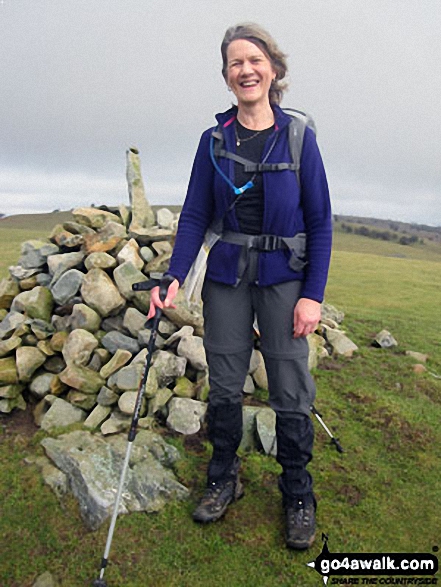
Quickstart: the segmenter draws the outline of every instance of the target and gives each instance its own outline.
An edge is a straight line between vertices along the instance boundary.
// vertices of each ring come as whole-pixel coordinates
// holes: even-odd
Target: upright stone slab
[[[146,198],[141,173],[141,167],[138,149],[132,147],[127,152],[127,168],[126,168],[130,202],[132,211],[132,218],[129,231],[150,227],[155,224],[155,217],[152,209]]]

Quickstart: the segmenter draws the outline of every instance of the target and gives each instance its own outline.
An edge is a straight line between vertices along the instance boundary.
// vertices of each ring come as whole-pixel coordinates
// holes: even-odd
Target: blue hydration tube
[[[248,181],[246,184],[239,188],[234,185],[233,183],[225,174],[221,169],[216,160],[214,154],[214,137],[212,136],[210,140],[210,156],[213,164],[216,170],[221,176],[224,180],[233,190],[236,195],[240,195],[244,193],[248,189],[254,186],[253,180]]]

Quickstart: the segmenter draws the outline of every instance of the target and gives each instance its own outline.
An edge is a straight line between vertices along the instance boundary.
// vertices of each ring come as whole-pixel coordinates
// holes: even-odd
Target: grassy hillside
[[[156,515],[135,514],[119,517],[106,576],[109,587],[200,587],[215,584],[237,587],[317,587],[323,580],[305,564],[316,558],[321,550],[320,533],[327,533],[331,552],[428,553],[440,543],[441,485],[441,380],[433,375],[441,375],[441,348],[437,313],[441,304],[441,253],[435,246],[428,255],[425,246],[406,246],[336,233],[326,300],[345,312],[344,328],[360,349],[352,359],[330,359],[314,372],[318,388],[316,405],[346,451],[340,456],[331,448],[322,429],[316,424],[315,456],[311,468],[319,501],[317,542],[308,553],[287,552],[283,540],[283,521],[277,484],[278,466],[274,459],[253,453],[243,455],[244,499],[230,508],[225,519],[214,525],[200,528],[191,521],[190,514],[201,492],[209,453],[203,435],[171,438],[185,456],[178,473],[193,493],[190,500]],[[40,454],[42,433],[33,428],[26,413],[0,417],[0,492],[2,496],[0,585],[7,587],[30,587],[38,574],[50,569],[64,587],[90,587],[99,567],[106,540],[107,526],[92,534],[83,528],[76,503],[69,497],[60,504],[32,466],[24,466],[23,458]],[[371,347],[372,337],[383,328],[390,330],[400,345],[388,350]],[[413,370],[415,361],[404,354],[407,349],[429,353],[426,373],[418,375]],[[4,250],[11,233],[1,230],[0,244]]]

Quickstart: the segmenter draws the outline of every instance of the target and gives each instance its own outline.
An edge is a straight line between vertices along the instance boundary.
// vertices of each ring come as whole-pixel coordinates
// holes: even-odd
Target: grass
[[[203,436],[170,438],[184,456],[177,473],[191,491],[191,498],[156,515],[133,514],[119,517],[105,578],[110,587],[196,587],[215,584],[237,587],[321,586],[321,577],[305,565],[321,552],[321,532],[328,534],[331,552],[428,552],[441,543],[439,522],[441,511],[440,473],[441,469],[441,381],[428,373],[417,375],[413,370],[415,361],[404,354],[407,349],[429,353],[428,371],[441,374],[441,350],[437,315],[441,300],[441,252],[434,248],[428,257],[420,256],[419,248],[386,243],[377,249],[377,242],[360,236],[336,234],[326,300],[345,312],[344,328],[360,349],[352,359],[331,358],[313,373],[318,387],[317,407],[346,451],[338,456],[317,422],[315,453],[311,468],[319,501],[317,542],[308,553],[287,552],[283,540],[283,520],[277,484],[278,466],[274,459],[255,453],[243,455],[244,499],[230,508],[224,520],[203,528],[192,523],[190,516],[203,485],[209,450]],[[0,486],[2,514],[0,518],[1,553],[0,584],[5,587],[30,587],[39,574],[50,569],[62,587],[87,587],[97,575],[107,536],[107,524],[94,534],[84,529],[75,500],[69,497],[60,503],[42,481],[34,466],[23,464],[25,458],[42,453],[39,444],[43,433],[30,429],[26,414],[20,412],[0,419]],[[390,330],[399,343],[396,348],[387,350],[371,347],[372,337],[383,328]],[[10,240],[2,229],[0,240],[3,249]],[[398,257],[395,249],[406,251],[406,258]],[[11,251],[8,263],[16,263]]]

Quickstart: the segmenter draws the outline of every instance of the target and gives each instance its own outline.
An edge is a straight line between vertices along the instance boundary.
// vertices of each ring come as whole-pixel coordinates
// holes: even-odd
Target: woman
[[[223,75],[238,104],[217,116],[218,128],[203,132],[195,158],[186,198],[181,215],[172,259],[164,281],[169,286],[166,299],[161,303],[157,289],[152,290],[149,318],[157,307],[170,306],[198,253],[208,227],[216,225],[222,236],[210,251],[202,295],[205,326],[204,344],[209,366],[210,389],[207,414],[208,437],[214,448],[208,468],[206,491],[193,515],[194,521],[207,522],[218,520],[230,504],[244,493],[238,476],[239,462],[236,452],[242,438],[242,392],[253,346],[253,322],[257,316],[261,339],[261,347],[268,376],[270,404],[276,413],[277,459],[282,467],[279,483],[286,516],[286,543],[290,548],[305,549],[312,545],[315,535],[315,502],[311,476],[305,467],[312,458],[313,428],[309,414],[315,395],[315,387],[308,370],[308,347],[306,336],[314,331],[319,320],[330,258],[331,240],[331,214],[326,176],[313,131],[305,129],[301,159],[300,180],[290,166],[289,126],[292,119],[278,106],[285,88],[286,58],[266,31],[253,23],[229,27],[222,43]],[[235,154],[253,162],[264,162],[265,166],[246,169]],[[298,247],[306,236],[306,266]],[[280,164],[270,170],[270,163]]]

